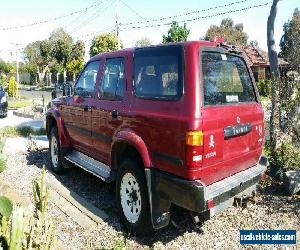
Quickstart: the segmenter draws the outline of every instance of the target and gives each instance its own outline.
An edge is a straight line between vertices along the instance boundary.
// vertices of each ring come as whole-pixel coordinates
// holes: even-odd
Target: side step
[[[113,181],[113,173],[110,168],[110,167],[101,162],[94,159],[82,153],[75,150],[74,149],[70,155],[65,156],[65,159],[74,164],[87,171],[100,178],[106,182],[110,182]]]

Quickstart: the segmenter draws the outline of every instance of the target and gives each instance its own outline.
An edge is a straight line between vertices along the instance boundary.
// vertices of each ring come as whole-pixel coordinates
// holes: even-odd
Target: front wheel
[[[63,159],[62,152],[59,141],[58,132],[56,127],[53,127],[51,130],[49,141],[49,148],[51,160],[51,165],[52,169],[55,173],[60,174],[64,173],[66,170],[63,166]]]
[[[144,173],[141,167],[137,162],[130,160],[125,160],[121,165],[117,175],[116,188],[116,199],[122,222],[126,226],[130,233],[137,235],[145,235],[153,232],[153,228],[152,226],[148,195],[147,186]]]

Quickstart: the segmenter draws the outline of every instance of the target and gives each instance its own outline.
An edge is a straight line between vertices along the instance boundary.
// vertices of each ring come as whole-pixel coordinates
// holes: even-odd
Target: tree
[[[109,52],[114,51],[118,49],[118,39],[115,34],[110,33],[106,33],[108,34],[104,34],[96,36],[93,38],[92,43],[90,48],[89,53],[91,57],[100,53],[105,52]]]
[[[188,36],[190,32],[190,30],[186,28],[186,24],[185,22],[183,26],[181,26],[175,21],[173,21],[169,30],[167,36],[163,35],[163,43],[181,42],[186,41]]]
[[[152,41],[147,37],[143,37],[137,41],[136,42],[135,46],[138,47],[146,47],[152,45]]]
[[[280,0],[273,0],[270,12],[267,23],[267,38],[268,52],[270,64],[270,69],[272,82],[271,89],[271,102],[272,108],[271,106],[270,125],[270,146],[271,154],[275,159],[276,146],[279,135],[279,119],[278,92],[280,80],[279,74],[278,61],[278,55],[277,55],[275,39],[274,34],[274,27],[277,11],[277,5]]]
[[[71,55],[73,47],[73,40],[71,36],[61,28],[58,28],[51,33],[49,39],[50,47],[52,48],[51,53],[52,57],[60,64],[65,68],[68,62],[71,58]]]
[[[299,73],[300,69],[300,17],[300,13],[299,9],[296,8],[293,15],[292,20],[288,21],[289,22],[285,23],[283,29],[284,33],[281,39],[280,44],[281,51],[280,56],[284,58],[289,63],[289,67],[293,70],[297,70]]]
[[[230,18],[226,18],[221,21],[221,22],[220,26],[215,25],[211,25],[209,29],[207,31],[205,36],[205,40],[214,40],[214,38],[219,36],[224,37],[226,42],[237,46],[243,46],[247,44],[248,36],[243,30],[243,25],[244,24],[240,23],[234,25],[234,21]]]
[[[80,41],[78,41],[73,45],[72,49],[71,58],[71,60],[79,60],[83,61],[84,60],[85,50],[85,46],[84,42]]]
[[[66,67],[67,71],[71,74],[73,75],[73,80],[75,80],[75,77],[79,74],[82,69],[84,65],[84,61],[79,59],[73,59],[72,61],[68,62],[67,66]]]

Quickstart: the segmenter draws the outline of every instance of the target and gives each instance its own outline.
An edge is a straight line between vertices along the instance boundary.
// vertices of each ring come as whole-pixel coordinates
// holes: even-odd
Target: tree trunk
[[[278,59],[274,35],[274,25],[276,17],[277,11],[277,5],[280,0],[273,0],[273,1],[267,23],[267,36],[268,52],[270,64],[271,78],[272,82],[271,91],[271,98],[272,106],[270,120],[270,144],[271,154],[274,156],[277,141],[279,133],[279,107],[278,102],[279,104],[278,92],[280,81],[278,63]]]
[[[46,65],[42,72],[39,71],[39,67],[38,70],[38,79],[39,77],[38,81],[40,85],[44,82],[45,75],[49,68],[49,65]]]

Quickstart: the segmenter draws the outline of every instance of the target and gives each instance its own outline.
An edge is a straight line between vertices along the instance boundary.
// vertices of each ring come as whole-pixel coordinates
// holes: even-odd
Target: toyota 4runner
[[[168,225],[170,218],[170,205],[174,204],[197,214],[213,216],[232,204],[234,198],[252,194],[266,169],[266,158],[261,156],[264,140],[264,124],[263,111],[251,71],[240,52],[236,48],[215,42],[197,41],[130,49],[100,54],[91,58],[82,71],[70,95],[54,99],[47,113],[46,120],[46,128],[53,171],[57,173],[64,172],[71,162],[107,182],[115,182],[116,190],[116,202],[122,221],[129,231],[135,234],[145,234]]]

